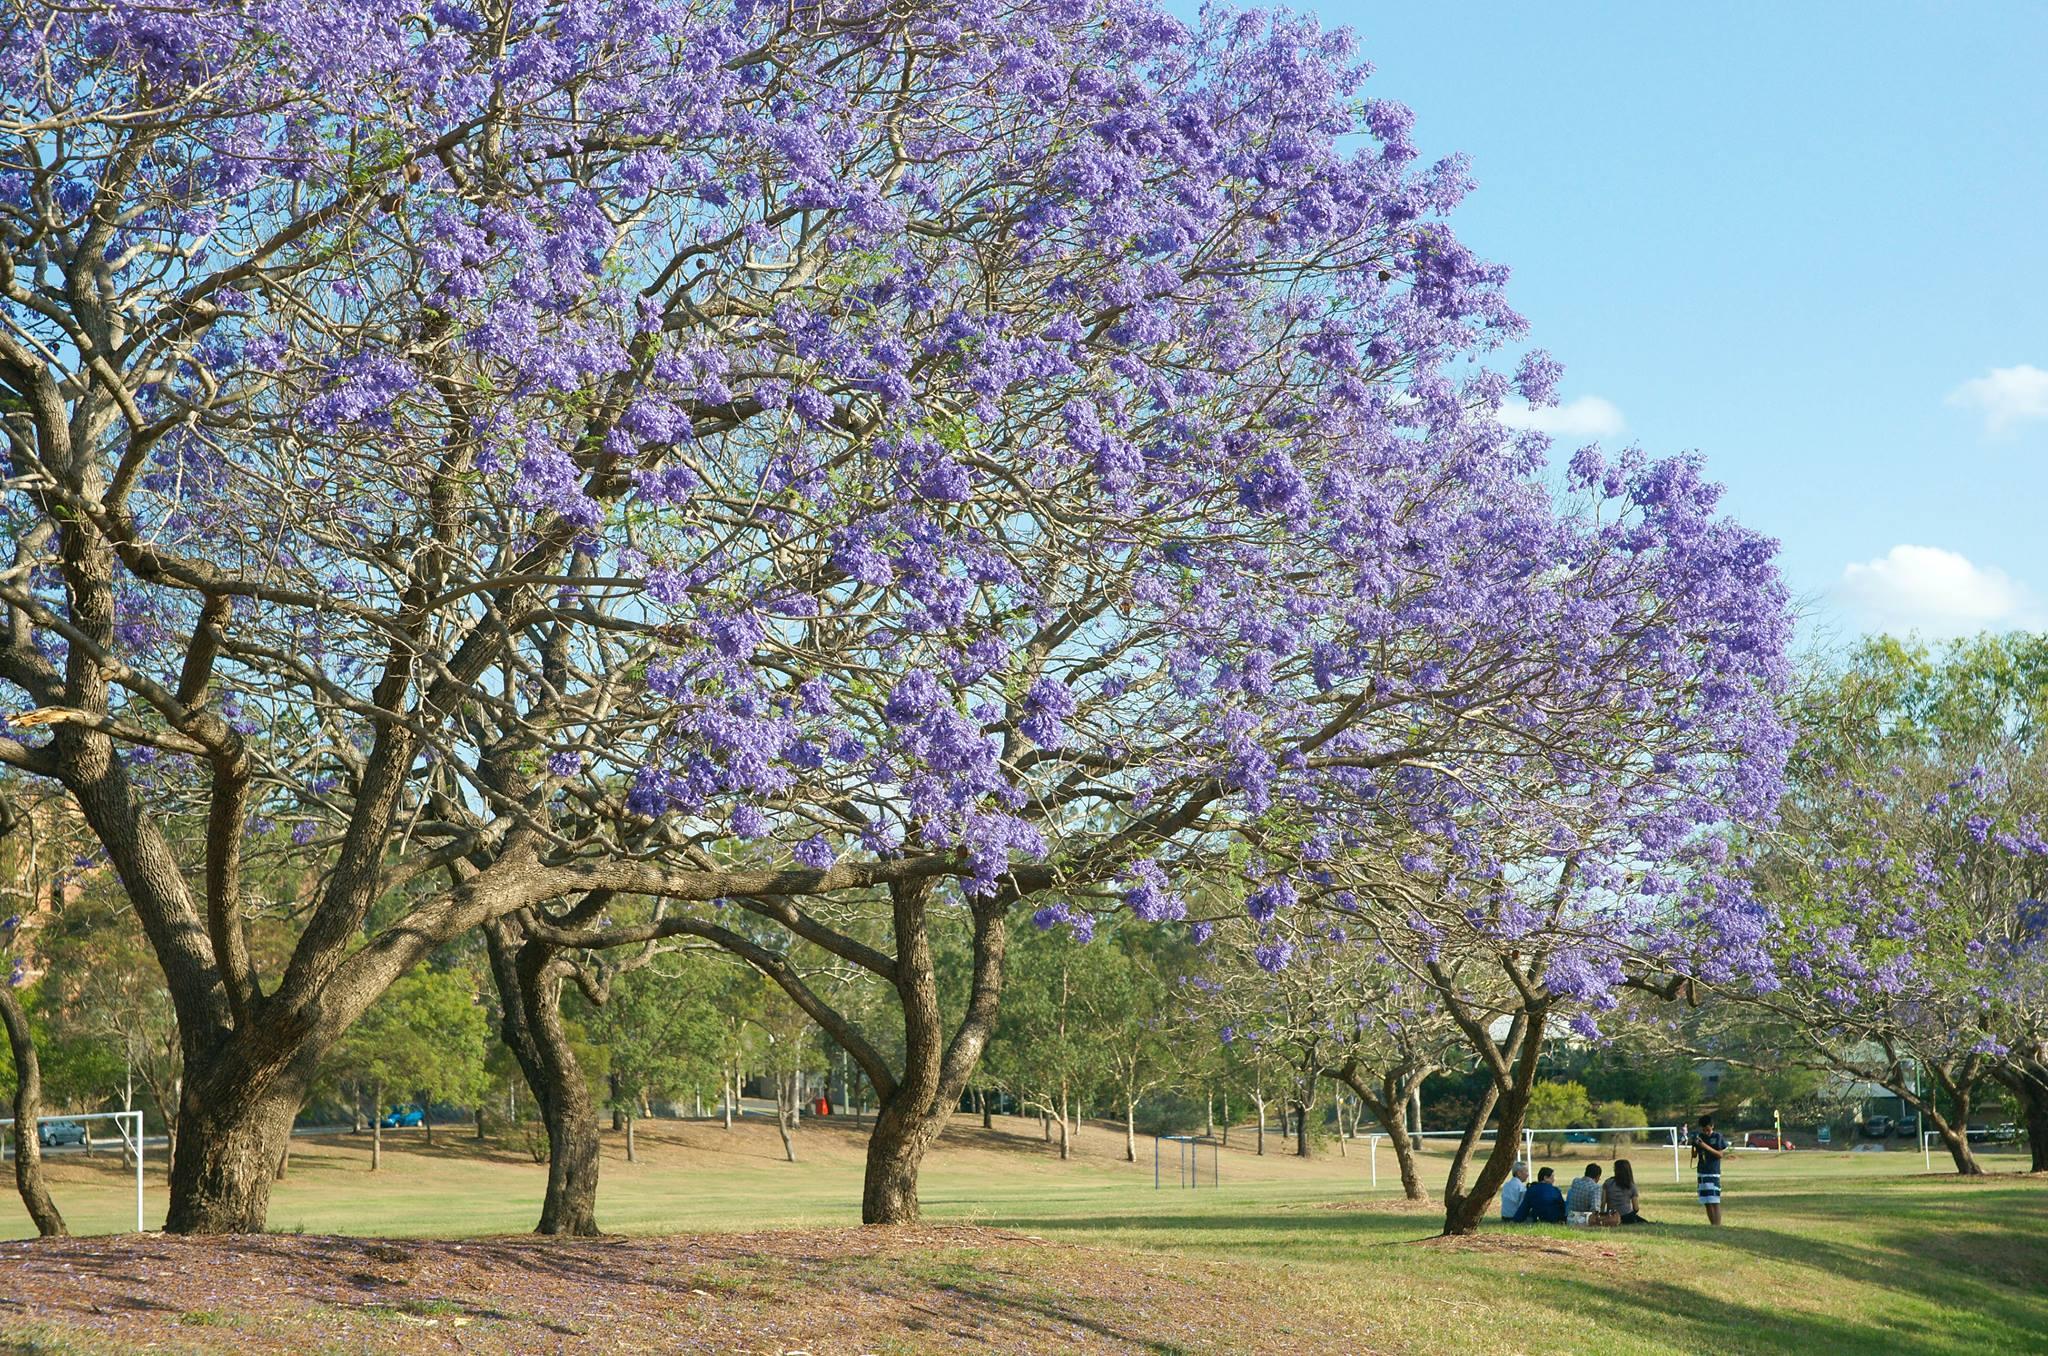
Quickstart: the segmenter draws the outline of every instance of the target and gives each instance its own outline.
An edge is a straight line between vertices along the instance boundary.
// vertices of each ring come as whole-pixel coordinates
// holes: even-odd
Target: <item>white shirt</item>
[[[1520,1208],[1527,1190],[1527,1183],[1521,1179],[1511,1176],[1504,1184],[1501,1190],[1501,1218],[1511,1220]]]

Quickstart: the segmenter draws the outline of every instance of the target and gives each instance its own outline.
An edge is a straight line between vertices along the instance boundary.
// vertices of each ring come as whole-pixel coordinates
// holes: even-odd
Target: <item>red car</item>
[[[1782,1137],[1774,1132],[1750,1131],[1745,1134],[1743,1147],[1756,1149],[1789,1150],[1796,1147],[1789,1136]]]

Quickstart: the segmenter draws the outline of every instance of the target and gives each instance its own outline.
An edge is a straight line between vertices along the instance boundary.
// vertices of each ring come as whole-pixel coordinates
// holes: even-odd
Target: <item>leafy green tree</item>
[[[1592,1124],[1603,1128],[1644,1126],[1648,1124],[1648,1112],[1640,1105],[1619,1100],[1598,1101],[1591,1106]],[[1624,1132],[1608,1138],[1615,1144],[1633,1144],[1637,1138],[1634,1132]]]
[[[1592,1122],[1593,1110],[1586,1088],[1579,1082],[1539,1082],[1531,1091],[1525,1122],[1530,1128],[1539,1130],[1586,1126]],[[1545,1141],[1546,1157],[1555,1157],[1562,1142],[1562,1136],[1538,1136]]]
[[[603,1047],[606,1055],[606,1087],[615,1129],[626,1136],[628,1162],[637,1159],[633,1122],[649,1095],[672,1093],[698,1084],[717,1066],[720,1030],[716,996],[730,965],[700,960],[685,963],[651,964],[621,969],[609,976],[602,1005],[584,1001],[584,1027],[591,1041]]]
[[[794,1134],[802,1116],[803,1091],[806,1078],[827,1068],[817,1029],[808,1016],[767,978],[749,973],[745,978],[757,987],[757,995],[749,1005],[749,1020],[759,1039],[753,1050],[761,1073],[765,1074],[772,1088],[777,1114],[777,1125],[787,1162],[797,1162]]]
[[[372,1113],[372,1172],[381,1167],[382,1129],[387,1095],[401,1091],[417,1098],[426,1112],[436,1099],[470,1101],[486,1082],[487,1017],[469,976],[460,972],[423,970],[402,975],[370,1008],[337,1047],[330,1066],[334,1075],[370,1098]],[[427,1140],[431,1143],[431,1114],[423,1117]]]

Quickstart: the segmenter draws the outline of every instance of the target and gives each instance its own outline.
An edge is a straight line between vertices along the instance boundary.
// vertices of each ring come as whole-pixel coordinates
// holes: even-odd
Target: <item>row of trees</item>
[[[1541,352],[1484,360],[1525,328],[1448,220],[1468,184],[1462,161],[1420,162],[1405,108],[1365,96],[1351,40],[1293,16],[1208,12],[1192,28],[1135,0],[952,11],[912,6],[358,4],[341,22],[287,8],[95,2],[10,9],[0,47],[0,426],[6,438],[2,765],[85,827],[139,925],[172,1015],[180,1068],[168,1227],[184,1233],[260,1229],[290,1123],[404,976],[481,941],[506,1043],[544,1116],[552,1149],[544,1231],[593,1230],[596,1114],[563,994],[602,1010],[671,943],[713,948],[775,985],[875,1092],[863,1218],[915,1219],[918,1167],[997,1040],[1012,968],[1045,963],[1065,986],[1006,1077],[1065,1123],[1081,1076],[1064,1023],[1111,981],[1014,941],[1022,918],[1086,934],[1103,917],[1238,928],[1260,974],[1329,963],[1353,986],[1330,1041],[1360,1046],[1355,1094],[1391,1098],[1378,1052],[1476,1061],[1487,1075],[1445,1190],[1447,1230],[1471,1230],[1506,1173],[1546,1041],[1646,991],[1770,990],[1786,921],[1758,880],[1786,770],[1789,618],[1770,543],[1723,517],[1697,463],[1581,449],[1553,480],[1543,437],[1500,424],[1504,400],[1553,401],[1559,367]]]

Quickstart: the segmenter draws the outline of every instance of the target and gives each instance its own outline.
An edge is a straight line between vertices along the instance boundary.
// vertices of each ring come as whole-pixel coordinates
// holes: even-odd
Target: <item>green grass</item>
[[[1283,1319],[1292,1306],[1312,1306],[1375,1334],[1374,1349],[1444,1353],[1709,1351],[1817,1356],[1902,1352],[2033,1353],[2048,1350],[2048,1182],[2015,1174],[2020,1159],[1991,1156],[1992,1178],[1968,1182],[1923,1170],[1919,1153],[1744,1155],[1730,1161],[1725,1228],[1708,1229],[1686,1183],[1672,1183],[1668,1151],[1634,1150],[1653,1228],[1600,1231],[1491,1226],[1474,1244],[1433,1241],[1439,1216],[1398,1206],[1390,1157],[1383,1149],[1376,1194],[1361,1149],[1302,1162],[1275,1152],[1257,1159],[1241,1134],[1222,1160],[1222,1189],[1174,1190],[1154,1191],[1149,1141],[1138,1166],[1121,1162],[1122,1136],[1090,1128],[1074,1161],[1059,1162],[1031,1123],[1009,1120],[992,1133],[960,1123],[928,1163],[922,1187],[928,1218],[986,1223],[1048,1240],[1200,1265],[1225,1264],[1257,1277]],[[799,1136],[800,1163],[784,1163],[771,1127],[662,1123],[640,1132],[641,1162],[626,1164],[618,1137],[606,1135],[600,1220],[611,1231],[660,1234],[854,1224],[860,1184],[859,1130],[843,1123],[808,1124]],[[439,1235],[525,1232],[533,1224],[545,1175],[520,1148],[447,1136],[430,1152],[412,1134],[387,1139],[385,1170],[370,1175],[361,1139],[303,1142],[272,1199],[272,1228],[320,1233]],[[59,1160],[54,1188],[76,1231],[119,1228],[131,1207],[114,1164]],[[931,1257],[929,1280],[968,1290],[976,1270],[956,1254]],[[27,1232],[18,1200],[0,1205],[0,1236]],[[151,1214],[163,1209],[161,1178],[151,1174]],[[1559,1156],[1559,1176],[1572,1176],[1584,1159]]]

